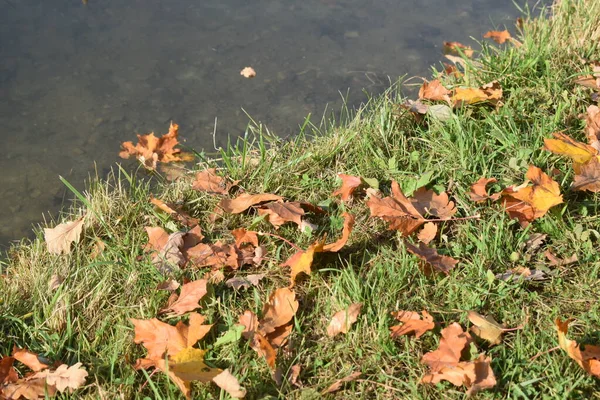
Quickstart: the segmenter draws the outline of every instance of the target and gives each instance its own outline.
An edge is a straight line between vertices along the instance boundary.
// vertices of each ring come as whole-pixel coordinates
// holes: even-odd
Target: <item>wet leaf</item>
[[[84,224],[84,217],[80,217],[74,221],[63,223],[58,225],[54,228],[44,228],[44,234],[48,252],[55,254],[68,254],[72,251],[70,247],[72,243],[78,243],[80,239]]]
[[[428,331],[434,329],[435,325],[433,318],[427,311],[423,310],[421,313],[422,317],[416,312],[408,311],[403,311],[393,312],[392,316],[403,324],[390,327],[392,339],[403,335],[407,335],[414,332],[415,338],[418,338]]]
[[[333,337],[340,333],[346,334],[351,326],[357,321],[362,305],[361,303],[355,303],[350,305],[347,309],[339,311],[333,316],[331,321],[327,328],[327,334],[329,337]]]
[[[504,43],[508,40],[512,39],[510,33],[506,30],[503,31],[488,31],[484,36],[484,38],[490,38],[496,42],[500,44]]]
[[[257,75],[256,74],[255,70],[251,67],[246,67],[241,70],[240,75],[241,75],[246,78],[253,78]]]

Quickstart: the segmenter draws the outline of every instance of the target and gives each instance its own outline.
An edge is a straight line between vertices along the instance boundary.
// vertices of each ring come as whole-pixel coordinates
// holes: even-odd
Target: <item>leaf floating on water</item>
[[[253,78],[257,75],[256,74],[255,70],[251,67],[246,67],[241,70],[240,75],[241,75],[246,78]]]

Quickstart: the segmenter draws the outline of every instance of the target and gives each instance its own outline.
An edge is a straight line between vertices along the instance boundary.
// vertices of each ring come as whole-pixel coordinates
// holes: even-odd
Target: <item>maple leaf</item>
[[[82,363],[76,363],[75,365],[69,366],[65,364],[60,365],[56,370],[46,370],[36,373],[33,378],[45,379],[46,383],[50,386],[56,387],[59,392],[69,391],[69,392],[84,385],[88,373],[85,369],[81,369]]]
[[[553,266],[561,266],[568,265],[574,263],[578,261],[578,257],[576,253],[574,253],[571,257],[564,259],[560,259],[553,254],[549,248],[548,250],[546,250],[544,254],[549,261],[549,264]]]
[[[459,55],[464,54],[467,58],[471,58],[474,52],[472,48],[468,46],[462,44],[458,42],[450,42],[446,41],[443,43],[444,47],[444,53],[449,54],[455,55]]]
[[[180,161],[185,161],[190,160],[190,155],[182,153],[180,149],[174,149],[178,144],[178,125],[171,122],[169,132],[160,138],[155,137],[153,133],[145,135],[137,135],[138,139],[138,143],[134,146],[132,142],[128,141],[121,144],[122,150],[118,155],[122,158],[127,159],[134,155],[147,169],[152,170],[156,169],[158,162],[166,163]]]
[[[577,191],[581,191],[600,192],[600,157],[595,157],[586,163],[580,166],[579,171],[575,176],[571,189]]]
[[[454,202],[450,201],[447,193],[443,192],[438,195],[432,190],[427,190],[424,186],[416,190],[410,200],[419,214],[423,215],[428,214],[436,216],[442,219],[450,219],[457,211]]]
[[[414,332],[416,338],[418,338],[428,331],[434,329],[435,325],[433,318],[427,311],[423,310],[421,313],[422,317],[416,312],[408,311],[404,311],[392,312],[392,314],[398,321],[402,322],[402,325],[396,325],[391,327],[391,337],[394,338]]]
[[[421,381],[423,383],[435,384],[443,380],[447,380],[456,386],[464,385],[468,387],[467,396],[473,395],[482,390],[494,387],[497,383],[491,366],[491,357],[487,357],[482,354],[475,361],[460,362],[452,366],[445,367],[435,373],[424,376]]]
[[[242,213],[252,206],[265,202],[283,200],[282,196],[278,196],[273,194],[257,194],[253,195],[246,193],[244,193],[234,199],[223,199],[219,202],[219,206],[226,212],[234,214]]]
[[[175,219],[184,225],[189,226],[187,227],[197,226],[199,222],[198,219],[192,217],[188,214],[180,209],[178,209],[172,204],[168,204],[161,200],[154,198],[152,195],[149,201],[159,209],[168,214]]]
[[[190,314],[189,325],[186,325],[181,321],[174,326],[165,323],[155,318],[147,320],[130,319],[134,327],[135,336],[134,343],[143,345],[148,351],[148,359],[155,360],[162,359],[165,352],[169,355],[174,355],[186,348],[191,347],[208,333],[212,325],[203,325],[205,318],[197,313]]]
[[[445,101],[450,103],[450,91],[443,86],[441,82],[437,79],[430,82],[425,80],[419,91],[419,99],[423,100],[441,101]]]
[[[570,157],[574,161],[575,165],[580,165],[586,163],[599,154],[598,150],[592,146],[579,142],[560,132],[553,133],[554,139],[544,139],[544,149],[548,150],[555,154],[565,155]],[[579,167],[575,166],[576,173]]]
[[[569,319],[563,322],[559,317],[555,321],[555,326],[557,330],[559,345],[568,355],[571,358],[577,362],[585,371],[594,376],[600,378],[600,346],[589,345],[585,345],[584,349],[582,350],[577,342],[567,338],[568,328],[569,324],[573,320]]]
[[[257,75],[256,74],[255,70],[251,67],[246,67],[241,70],[240,75],[241,75],[246,78],[253,78]]]
[[[372,217],[377,217],[381,218],[389,223],[389,229],[399,230],[405,236],[409,235],[420,227],[426,220],[415,207],[411,201],[405,197],[396,181],[392,181],[392,196],[388,197],[382,199],[376,196],[372,196],[366,203],[370,210]]]
[[[428,266],[430,265],[435,271],[443,273],[447,275],[451,269],[453,269],[459,261],[448,256],[439,255],[436,250],[437,249],[427,247],[425,244],[421,243],[417,247],[405,241],[405,245],[408,251],[426,262]],[[429,267],[427,267],[425,272],[429,272]]]
[[[477,202],[483,202],[489,199],[490,200],[495,201],[499,199],[502,193],[496,193],[492,195],[487,194],[486,188],[489,183],[494,183],[498,181],[494,178],[488,178],[482,177],[470,187],[470,192],[468,193],[472,201]]]
[[[226,195],[230,190],[232,185],[222,178],[216,174],[216,168],[212,168],[197,173],[194,182],[192,183],[192,187],[194,190]]]
[[[258,215],[265,215],[267,220],[277,229],[286,222],[294,222],[299,226],[302,222],[302,217],[305,213],[298,202],[284,202],[279,201],[268,203],[258,209]]]
[[[536,167],[531,165],[525,177],[534,184],[530,186],[512,187],[507,188],[502,192],[505,209],[511,217],[518,219],[522,226],[527,226],[529,222],[542,216],[552,207],[562,203],[562,197],[558,183],[553,180],[546,174]]]
[[[246,389],[240,386],[239,382],[235,376],[230,373],[228,369],[226,369],[212,379],[214,383],[222,389],[226,391],[232,398],[239,399],[244,398],[246,394]]]
[[[362,305],[361,303],[355,303],[350,305],[347,309],[339,311],[333,316],[327,328],[327,334],[329,337],[333,337],[340,333],[347,333],[349,328],[357,321]]]
[[[336,381],[325,390],[321,393],[324,394],[328,394],[333,393],[341,389],[344,383],[350,382],[355,380],[359,378],[362,374],[361,372],[353,372],[353,373],[343,378]]]
[[[423,243],[426,244],[430,243],[436,236],[437,234],[438,228],[437,230],[437,225],[431,222],[429,222],[424,225],[422,230],[421,230],[417,236],[418,240]]]
[[[321,241],[317,241],[310,246],[306,251],[301,250],[296,253],[289,258],[286,262],[281,265],[284,267],[291,267],[290,281],[291,281],[290,287],[294,286],[297,275],[302,272],[310,276],[311,271],[311,267],[313,262],[314,254],[318,253],[323,251],[324,243]]]
[[[259,242],[258,237],[256,232],[252,231],[248,231],[244,228],[239,228],[231,231],[231,232],[235,239],[236,244],[238,247],[245,243],[249,243],[258,248]]]
[[[343,231],[342,236],[340,239],[333,243],[327,244],[323,246],[323,252],[337,252],[344,247],[348,240],[351,232],[354,225],[355,219],[353,215],[349,213],[345,212],[341,215],[344,219]]]
[[[13,347],[12,356],[13,358],[19,361],[35,372],[38,372],[49,367],[49,365],[44,363],[39,360],[38,355],[25,349],[21,349],[15,346]]]
[[[207,293],[207,281],[203,279],[195,281],[186,283],[182,286],[180,294],[176,301],[160,311],[161,312],[169,312],[173,315],[182,315],[199,307],[198,301]]]
[[[70,247],[72,243],[78,243],[84,226],[84,215],[74,221],[63,223],[58,225],[54,228],[44,228],[44,234],[47,248],[50,253],[57,254],[67,254],[71,252]]]
[[[298,310],[299,304],[295,298],[295,292],[287,288],[279,288],[272,293],[268,301],[263,308],[262,318],[259,322],[259,330],[262,334],[267,335],[275,331],[277,328],[287,324],[291,320]]]
[[[600,108],[595,105],[591,105],[587,108],[586,121],[586,126],[585,130],[589,145],[600,151]],[[600,83],[600,77],[597,77],[595,82]]]
[[[457,323],[453,323],[441,331],[442,338],[440,340],[438,349],[427,353],[423,355],[421,362],[429,367],[431,372],[435,373],[441,370],[445,367],[451,367],[457,364],[460,360],[462,352],[472,342],[472,338],[468,332],[464,332],[461,326]]]
[[[456,88],[451,100],[455,107],[483,102],[487,102],[495,105],[503,98],[503,92],[501,86],[497,81],[493,81],[478,88]]]
[[[46,395],[50,396],[54,396],[57,391],[56,387],[47,384],[46,379],[42,378],[36,378],[31,377],[20,379],[1,388],[0,393],[2,399],[17,399],[24,398],[30,400],[35,400],[46,397]]]
[[[503,31],[489,31],[482,37],[486,38],[490,38],[496,42],[500,44],[501,44],[505,43],[507,39],[508,40],[513,39],[507,29]]]
[[[342,201],[347,201],[352,198],[353,192],[365,184],[364,180],[360,177],[354,176],[338,173],[338,177],[342,180],[342,186],[338,189],[333,192],[331,196],[336,196],[340,195]]]

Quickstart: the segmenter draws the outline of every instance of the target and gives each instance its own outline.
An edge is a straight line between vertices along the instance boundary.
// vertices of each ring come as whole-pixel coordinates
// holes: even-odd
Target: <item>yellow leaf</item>
[[[171,358],[169,365],[169,371],[176,375],[179,378],[185,381],[194,381],[207,382],[212,380],[216,376],[222,372],[219,368],[209,368],[204,362],[205,350],[187,347]]]
[[[598,154],[598,150],[587,144],[575,141],[570,137],[559,132],[555,132],[553,135],[555,139],[544,139],[544,149],[548,150],[555,154],[565,155],[571,158],[575,163],[582,164],[587,162]],[[577,167],[575,167],[577,173]]]

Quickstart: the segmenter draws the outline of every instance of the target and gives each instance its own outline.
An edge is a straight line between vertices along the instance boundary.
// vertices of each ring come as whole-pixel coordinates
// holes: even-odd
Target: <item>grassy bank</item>
[[[217,339],[232,328],[246,309],[258,314],[273,289],[289,286],[289,271],[280,265],[297,250],[275,236],[261,236],[267,259],[258,267],[224,271],[227,278],[260,273],[267,275],[258,286],[236,291],[223,282],[212,285],[200,311],[214,326],[201,343],[208,365],[229,369],[248,391],[248,398],[314,398],[335,381],[358,371],[363,375],[335,394],[341,398],[463,398],[465,390],[447,383],[428,385],[418,383],[428,368],[419,362],[423,354],[437,348],[440,329],[455,321],[469,327],[466,311],[474,310],[512,327],[525,323],[523,329],[506,334],[501,344],[492,347],[478,340],[477,349],[490,355],[498,385],[477,395],[483,398],[600,398],[598,381],[583,370],[562,351],[549,351],[558,345],[554,319],[576,318],[570,336],[584,343],[600,343],[598,303],[600,202],[598,194],[569,191],[573,176],[570,161],[542,149],[543,141],[558,130],[584,142],[582,114],[592,102],[589,89],[572,84],[573,77],[590,72],[583,59],[600,60],[600,2],[559,0],[549,16],[524,20],[519,47],[485,43],[477,62],[469,62],[461,78],[438,74],[446,86],[475,86],[498,80],[503,89],[503,104],[457,107],[446,122],[428,116],[422,122],[398,105],[404,102],[396,85],[344,120],[315,132],[309,123],[300,135],[288,142],[262,135],[260,126],[211,160],[200,156],[193,172],[172,183],[156,175],[150,184],[120,169],[110,178],[92,183],[64,220],[87,214],[83,236],[70,254],[50,255],[40,231],[37,239],[12,248],[0,280],[0,354],[9,355],[15,345],[70,365],[81,361],[89,372],[86,387],[64,398],[178,398],[179,392],[164,374],[149,375],[131,366],[146,353],[141,345],[134,344],[132,319],[153,319],[166,304],[170,293],[155,288],[166,279],[143,250],[148,240],[146,226],[160,226],[171,232],[186,228],[151,205],[150,195],[178,204],[199,221],[207,241],[231,240],[230,230],[243,227],[280,236],[304,250],[324,234],[337,239],[342,226],[342,211],[351,212],[357,219],[348,244],[339,252],[316,258],[311,275],[299,281],[294,288],[300,303],[288,345],[278,352],[277,365],[285,377],[293,365],[300,365],[299,385],[275,382],[265,361],[242,339],[216,345]],[[384,196],[389,194],[390,180],[398,181],[408,196],[421,186],[448,192],[458,209],[457,218],[480,214],[480,218],[442,224],[432,246],[461,262],[447,275],[424,275],[417,259],[407,251],[398,232],[389,230],[384,222],[372,217],[363,199],[343,203],[331,193],[340,186],[337,173],[377,179]],[[253,213],[227,214],[213,223],[210,217],[220,197],[191,189],[194,171],[215,167],[249,193],[270,193],[326,207],[329,214],[313,218],[319,228],[307,234],[288,224],[277,229]],[[483,176],[499,179],[495,189],[522,183],[529,164],[549,173],[556,169],[564,202],[523,229],[499,204],[471,202],[469,186]],[[391,338],[389,328],[396,323],[390,313],[397,310],[429,311],[438,326],[418,339],[410,337]],[[332,314],[354,303],[363,303],[362,312],[348,333],[331,338],[324,334]],[[546,281],[501,281],[492,276],[520,266],[546,271]],[[195,384],[194,398],[228,398],[213,384]],[[578,263],[551,267],[543,252],[548,249],[562,259],[577,253]],[[202,278],[209,269],[184,269],[174,275],[177,280]],[[537,250],[526,244],[532,234],[548,235]],[[65,279],[56,289],[48,288],[53,274]],[[179,318],[159,317],[173,325]]]

